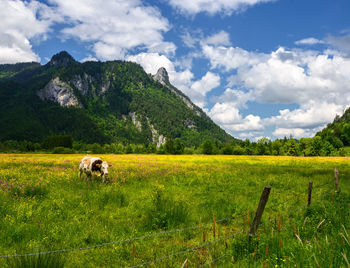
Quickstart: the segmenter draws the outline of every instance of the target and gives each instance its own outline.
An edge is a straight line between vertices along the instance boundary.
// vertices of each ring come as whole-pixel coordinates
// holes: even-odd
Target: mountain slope
[[[346,109],[342,116],[336,116],[333,122],[329,124],[322,130],[316,134],[316,136],[320,136],[323,140],[328,141],[336,148],[340,148],[344,145],[346,146],[350,146],[350,108]]]
[[[39,141],[50,135],[66,134],[71,135],[74,139],[89,143],[96,142],[102,143],[117,142],[147,144],[151,142],[159,145],[164,142],[166,137],[181,138],[186,145],[198,145],[206,139],[224,141],[229,141],[234,139],[219,127],[199,108],[192,103],[185,95],[170,84],[165,69],[161,68],[156,76],[152,77],[144,72],[141,66],[135,63],[119,61],[102,62],[89,62],[81,63],[77,62],[66,52],[60,52],[52,57],[51,61],[43,66],[36,63],[9,65],[0,65],[0,130],[0,141],[9,139]]]

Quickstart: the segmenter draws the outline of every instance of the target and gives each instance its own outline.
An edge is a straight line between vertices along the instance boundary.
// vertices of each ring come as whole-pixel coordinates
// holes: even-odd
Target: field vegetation
[[[83,155],[73,154],[0,154],[0,267],[22,267],[26,264],[42,264],[36,267],[127,267],[133,266],[180,267],[185,263],[190,267],[207,266],[230,267],[234,265],[241,267],[349,267],[350,254],[350,158],[318,158],[274,156],[162,155],[103,155],[102,159],[112,164],[109,183],[104,184],[97,175],[92,181],[78,178],[78,166]],[[256,235],[249,237],[247,232],[252,221],[262,191],[265,185],[271,185],[271,193]],[[59,250],[50,254],[4,258],[8,255],[43,252]],[[313,181],[312,204],[307,208],[307,190],[309,181]],[[334,166],[339,170],[340,190],[334,191]]]

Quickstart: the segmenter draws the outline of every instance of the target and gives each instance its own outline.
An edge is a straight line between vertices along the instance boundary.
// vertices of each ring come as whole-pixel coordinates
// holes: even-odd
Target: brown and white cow
[[[100,158],[96,157],[92,157],[86,156],[81,161],[79,167],[79,177],[80,179],[83,172],[87,175],[87,179],[91,180],[93,171],[94,172],[100,172],[103,182],[106,182],[106,180],[108,176],[108,167],[111,166],[106,161],[102,161]]]

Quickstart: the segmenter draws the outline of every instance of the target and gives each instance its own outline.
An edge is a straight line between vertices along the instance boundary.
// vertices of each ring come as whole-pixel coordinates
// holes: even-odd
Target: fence
[[[90,250],[107,246],[126,243],[132,243],[132,253],[135,257],[135,246],[133,242],[153,237],[160,236],[187,231],[199,229],[203,229],[206,227],[211,227],[213,231],[213,236],[214,240],[210,241],[206,241],[205,236],[203,236],[203,243],[197,246],[185,250],[179,251],[148,261],[132,266],[130,267],[140,267],[154,263],[158,263],[166,259],[192,252],[227,240],[234,237],[239,234],[242,234],[246,232],[245,228],[232,234],[216,239],[216,224],[246,216],[246,212],[234,217],[227,217],[216,221],[213,214],[213,221],[209,223],[188,227],[180,229],[176,229],[155,233],[145,235],[128,239],[118,240],[87,247],[62,249],[31,253],[22,254],[4,255],[0,256],[0,259],[23,257],[27,257],[41,255],[60,253],[64,253]],[[254,236],[259,227],[267,223],[260,223],[260,221],[269,197],[271,188],[270,186],[266,186],[263,191],[257,208],[256,210],[254,219],[249,229],[248,237]],[[312,200],[312,190],[315,185],[314,183],[310,181],[308,185],[307,197],[305,202],[307,206],[310,206]],[[211,266],[218,261],[225,258],[230,254],[225,253],[220,256],[212,260],[201,265],[200,267]],[[305,196],[303,192],[295,195],[291,198],[282,202],[276,203],[268,208],[271,209],[287,203],[296,198],[296,197]],[[334,182],[336,191],[339,192],[339,173],[337,168],[335,166],[334,173]],[[300,206],[279,216],[283,217],[290,214],[305,207],[306,206]],[[187,267],[188,259],[187,258],[181,267]],[[317,185],[316,186],[320,188],[329,184],[329,182],[321,185]],[[324,194],[313,199],[314,200],[322,198]],[[334,192],[332,191],[326,193]]]

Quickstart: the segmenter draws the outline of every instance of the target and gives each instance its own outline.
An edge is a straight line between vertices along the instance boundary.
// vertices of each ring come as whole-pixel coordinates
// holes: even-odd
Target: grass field
[[[308,158],[256,156],[177,156],[155,155],[103,155],[102,159],[114,165],[109,169],[110,182],[104,185],[99,177],[89,182],[78,178],[78,165],[83,155],[0,154],[0,256],[66,249],[86,249],[35,256],[0,258],[0,267],[13,267],[35,262],[51,267],[115,267],[144,265],[158,267],[181,267],[186,259],[188,267],[208,266],[229,267],[234,266],[245,267],[349,267],[350,256],[350,158]],[[265,185],[271,185],[271,192],[257,235],[248,239],[247,231],[252,220],[262,191]],[[334,166],[339,169],[341,191],[334,191]],[[309,181],[313,181],[312,204],[307,208],[307,190]],[[213,215],[217,223],[213,229]]]

